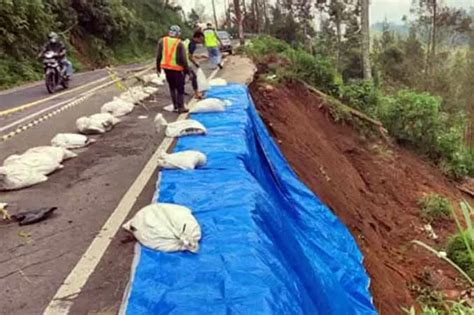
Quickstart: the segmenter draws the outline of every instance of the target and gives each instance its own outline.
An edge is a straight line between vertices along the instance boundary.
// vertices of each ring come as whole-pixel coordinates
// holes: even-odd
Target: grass
[[[442,307],[438,307],[426,305],[422,306],[418,313],[414,306],[409,309],[403,308],[404,313],[408,315],[470,315],[474,314],[472,307],[468,306],[462,301],[454,302],[456,301],[444,301]]]
[[[421,198],[418,202],[421,209],[422,217],[429,222],[434,222],[449,217],[452,211],[451,205],[448,199],[442,196],[435,193],[430,193]]]
[[[458,214],[452,209],[452,215],[456,223],[458,233],[451,238],[449,242],[447,251],[448,257],[462,269],[472,278],[474,278],[474,229],[472,220],[474,215],[474,210],[470,204],[465,201],[460,203],[462,218],[460,219]]]

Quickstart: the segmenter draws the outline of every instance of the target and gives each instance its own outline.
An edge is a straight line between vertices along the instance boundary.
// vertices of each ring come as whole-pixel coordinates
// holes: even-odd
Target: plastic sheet
[[[174,151],[199,150],[208,156],[207,166],[192,171],[166,170],[162,172],[157,195],[160,202],[177,203],[190,208],[201,225],[203,235],[199,254],[181,253],[165,254],[137,246],[131,281],[120,312],[127,314],[356,314],[376,314],[368,288],[369,280],[362,263],[362,255],[348,230],[336,217],[296,176],[280,152],[260,119],[244,86],[232,84],[224,87],[214,87],[207,96],[231,100],[233,104],[223,113],[193,114],[192,118],[201,122],[208,130],[207,136],[192,136],[179,139]]]

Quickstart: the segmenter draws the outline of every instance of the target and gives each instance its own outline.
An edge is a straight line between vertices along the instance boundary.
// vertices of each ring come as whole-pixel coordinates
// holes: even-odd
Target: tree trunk
[[[260,11],[259,2],[258,0],[254,0],[255,4],[255,13],[256,27],[256,31],[259,35],[260,31],[260,24],[261,26],[260,19]]]
[[[340,12],[339,12],[337,13],[336,14],[335,20],[336,26],[336,43],[337,47],[336,52],[336,67],[339,71],[340,69],[340,63],[341,49],[342,35],[341,26],[342,20],[341,22]]]
[[[240,0],[233,0],[234,7],[236,18],[236,19],[238,26],[238,33],[241,46],[245,44],[244,36],[243,23],[242,10],[241,12]]]
[[[212,4],[213,12],[214,21],[215,25],[214,26],[216,30],[219,28],[217,17],[215,5],[215,0],[212,0]]]
[[[262,0],[263,5],[263,9],[264,25],[264,32],[267,31],[266,29],[269,24],[268,14],[267,9],[267,0]]]
[[[434,68],[436,56],[436,48],[437,24],[437,0],[432,0],[433,2],[432,4],[433,8],[432,27],[432,31],[431,36],[432,34],[431,43],[431,48],[430,69],[432,75],[434,72]]]
[[[369,17],[369,0],[361,0],[361,21],[362,26],[361,30],[362,34],[362,50],[363,68],[364,80],[372,80],[371,68],[370,59],[370,31],[369,24],[370,26]]]

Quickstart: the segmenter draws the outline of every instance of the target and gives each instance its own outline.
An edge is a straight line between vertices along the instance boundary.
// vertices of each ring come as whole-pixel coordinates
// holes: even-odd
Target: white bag
[[[183,120],[170,123],[167,124],[166,131],[166,137],[178,137],[192,135],[202,135],[207,133],[206,128],[199,122],[195,120],[187,119],[188,120]]]
[[[197,79],[198,90],[199,92],[203,92],[209,90],[209,84],[203,71],[201,68],[198,68],[196,73]]]
[[[4,161],[3,166],[8,167],[28,168],[35,172],[43,175],[47,175],[55,171],[55,170],[63,168],[63,167],[59,158],[58,160],[58,156],[45,153],[26,153],[22,155],[14,155],[10,156]]]
[[[131,88],[127,91],[122,93],[119,97],[121,99],[129,103],[136,103],[148,97],[148,94],[143,91],[143,87],[141,86],[136,86],[138,87],[133,87]]]
[[[158,161],[159,166],[166,169],[174,169],[191,170],[197,167],[205,165],[207,163],[207,159],[206,155],[201,152],[189,150],[190,151],[184,151],[170,154],[164,153],[161,156]]]
[[[165,252],[190,251],[194,253],[198,252],[199,246],[199,241],[201,238],[201,228],[189,209],[185,207],[173,204],[161,203],[157,203],[148,206],[140,210],[130,221],[123,225],[123,228],[133,233],[136,239],[144,246],[153,249]]]
[[[59,162],[61,162],[65,160],[77,157],[77,154],[67,149],[59,147],[49,146],[39,146],[41,147],[36,147],[29,149],[25,152],[25,154],[32,153],[42,153],[47,154],[53,156],[55,156]]]
[[[90,144],[95,142],[95,140],[91,139],[90,139],[86,136],[80,134],[70,133],[58,133],[51,141],[52,146],[60,147],[68,149],[72,149],[84,147]]]
[[[77,129],[84,134],[91,134],[104,133],[111,130],[120,120],[109,113],[101,113],[99,114],[95,114],[88,117],[83,117],[79,118],[76,122]]]
[[[159,113],[155,116],[154,121],[155,128],[158,133],[161,132],[162,129],[168,125],[167,121],[166,120],[161,113]]]
[[[227,81],[224,79],[220,78],[216,78],[212,80],[210,80],[209,85],[212,86],[223,86],[227,85]]]
[[[145,87],[144,86],[143,91],[149,95],[156,93],[158,90],[158,88],[149,86],[150,87]]]
[[[112,101],[109,102],[104,104],[101,108],[101,113],[109,113],[113,115],[115,117],[120,117],[128,114],[133,111],[134,107],[134,101],[129,101],[116,97],[114,97]]]
[[[207,99],[205,99],[198,102],[190,109],[190,113],[198,113],[217,112],[221,112],[225,111],[225,102],[219,99],[211,98]]]
[[[19,165],[12,165],[8,166],[0,167],[0,190],[12,190],[19,189],[31,186],[40,183],[47,181],[47,177],[25,166]]]
[[[150,74],[143,76],[143,81],[146,83],[151,83],[154,85],[160,86],[164,85],[164,79],[165,81],[164,73],[160,73],[160,75],[153,73],[154,74]]]

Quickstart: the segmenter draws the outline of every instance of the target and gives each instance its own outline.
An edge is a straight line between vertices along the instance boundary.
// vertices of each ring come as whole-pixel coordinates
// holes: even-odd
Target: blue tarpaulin
[[[201,122],[209,131],[206,136],[192,136],[179,139],[174,151],[197,150],[207,154],[208,166],[191,171],[162,170],[157,201],[182,205],[190,208],[201,226],[202,234],[199,253],[164,253],[137,246],[131,281],[121,310],[126,314],[134,315],[153,314],[253,314],[376,314],[369,289],[369,280],[362,263],[363,257],[349,231],[337,218],[296,176],[267,131],[256,110],[245,86],[231,83],[227,86],[212,88],[207,96],[229,100],[233,103],[222,113],[193,114],[192,118]]]

